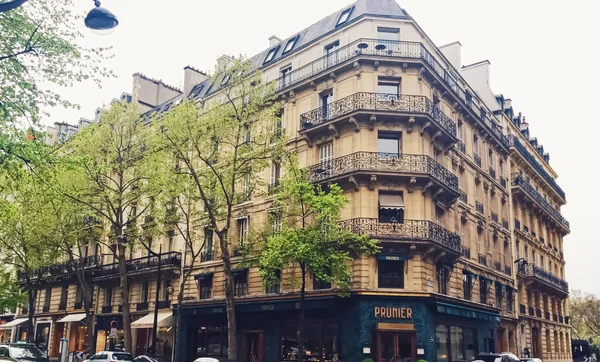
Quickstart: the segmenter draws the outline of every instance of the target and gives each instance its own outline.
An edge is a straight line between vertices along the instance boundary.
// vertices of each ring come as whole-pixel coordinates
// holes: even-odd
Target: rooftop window
[[[276,47],[271,49],[270,49],[263,63],[267,63],[273,60],[278,49],[278,47]]]
[[[341,13],[336,25],[337,26],[344,24],[349,18],[353,9],[353,7],[350,8],[345,10]]]
[[[292,50],[297,42],[298,36],[295,36],[295,37],[289,40],[288,41],[284,48],[283,53],[284,54]]]

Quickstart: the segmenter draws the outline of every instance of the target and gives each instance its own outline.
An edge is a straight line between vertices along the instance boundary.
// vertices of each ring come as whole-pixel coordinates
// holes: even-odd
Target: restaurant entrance
[[[244,331],[244,342],[245,358],[245,362],[264,362],[264,331]]]
[[[407,331],[377,331],[377,344],[378,348],[377,353],[377,362],[416,362],[416,339],[415,332]]]

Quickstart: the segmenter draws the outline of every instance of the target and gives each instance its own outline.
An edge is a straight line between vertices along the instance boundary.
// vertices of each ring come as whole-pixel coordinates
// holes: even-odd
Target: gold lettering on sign
[[[408,319],[412,318],[412,308],[407,308],[385,307],[374,307],[374,316],[377,317],[383,318],[404,319]]]

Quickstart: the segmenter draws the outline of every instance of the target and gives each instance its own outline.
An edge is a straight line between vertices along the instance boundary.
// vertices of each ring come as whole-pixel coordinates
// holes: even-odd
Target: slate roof
[[[293,54],[335,31],[345,27],[366,16],[371,16],[387,18],[408,18],[410,17],[406,11],[399,6],[395,0],[358,0],[353,3],[341,9],[304,29],[284,39],[276,45],[267,48],[250,58],[251,67],[257,69],[266,67],[283,59]],[[210,78],[200,83],[195,85],[186,96],[190,98],[202,98],[216,92],[220,87],[221,79],[214,84]],[[170,100],[145,113],[145,116],[151,116],[158,112],[163,112],[169,109],[170,105],[181,100],[182,96],[177,96]],[[348,20],[341,24],[336,26],[341,14],[348,9],[352,9]],[[298,37],[293,49],[285,54],[282,54],[287,42],[296,37]],[[269,51],[274,48],[278,48],[272,61],[265,64],[264,61]]]

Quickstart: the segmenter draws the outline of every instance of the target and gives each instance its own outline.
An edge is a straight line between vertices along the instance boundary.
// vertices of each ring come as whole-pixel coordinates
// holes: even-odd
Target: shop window
[[[266,293],[269,294],[278,294],[280,293],[281,277],[281,273],[280,269],[275,271],[275,276],[276,280],[273,284],[266,287]]]
[[[448,329],[449,327],[445,325],[436,325],[436,340],[437,358],[437,362],[449,362],[449,351],[448,338],[449,334]]]
[[[312,361],[332,362],[341,360],[340,351],[340,333],[338,324],[323,324],[306,322],[304,332],[304,339],[305,361]],[[286,361],[293,362],[297,361],[298,346],[297,331],[297,323],[291,324],[284,324],[281,329],[281,361]]]
[[[378,201],[379,211],[379,223],[404,223],[404,207],[403,194],[398,192],[394,193],[390,192],[391,193],[380,192]]]
[[[489,281],[486,279],[482,279],[484,278],[480,279],[480,303],[485,304],[487,304],[488,296],[488,291]]]
[[[388,260],[378,260],[378,288],[396,288],[400,289],[404,288],[404,261]]]
[[[378,137],[378,148],[379,158],[388,159],[396,159],[400,157],[401,153],[401,133],[383,132],[379,132]]]
[[[473,360],[478,353],[477,342],[477,338],[475,329],[458,327],[459,326],[437,325],[436,328],[436,340],[437,362],[444,362],[464,360],[469,361]]]
[[[234,296],[238,297],[247,295],[248,293],[248,270],[246,269],[242,269],[244,270],[234,271]]]
[[[447,288],[450,271],[448,267],[443,265],[437,265],[436,268],[436,274],[437,292],[441,294],[447,295],[448,293],[448,288]]]
[[[199,295],[200,299],[208,299],[212,298],[213,277],[213,273],[205,274],[196,275],[195,278],[197,280],[199,291]]]
[[[473,274],[469,273],[463,273],[463,298],[467,300],[471,300],[472,296],[472,290]]]
[[[197,334],[196,357],[213,356],[226,356],[228,344],[227,335],[227,330],[225,327],[215,326],[200,326]]]

